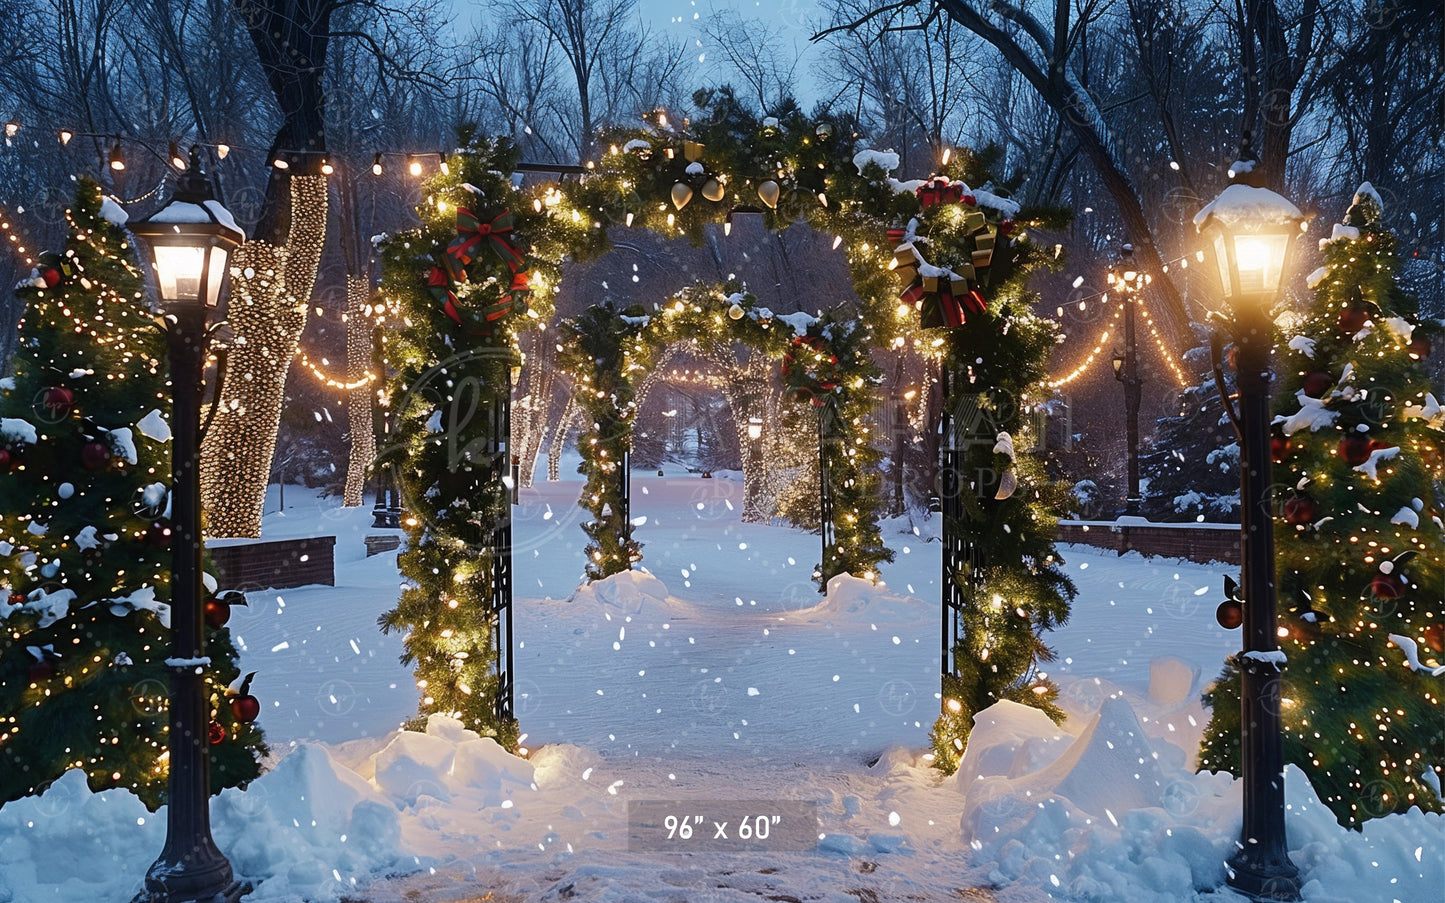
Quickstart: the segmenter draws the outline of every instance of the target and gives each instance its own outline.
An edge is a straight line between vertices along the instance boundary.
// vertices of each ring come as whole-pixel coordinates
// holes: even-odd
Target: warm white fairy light
[[[1067,375],[1059,379],[1050,381],[1047,386],[1051,389],[1056,389],[1077,380],[1086,372],[1101,353],[1111,334],[1111,329],[1122,315],[1124,307],[1120,305],[1116,307],[1108,328],[1104,329],[1093,348],[1082,363]]]
[[[1162,358],[1180,387],[1185,387],[1189,384],[1181,368],[1169,350],[1163,336],[1158,329],[1152,317],[1144,305],[1138,305],[1138,309],[1143,316]]]
[[[377,375],[369,370],[364,371],[361,376],[355,379],[338,379],[329,375],[311,360],[305,353],[301,352],[298,357],[301,365],[309,370],[317,379],[330,388],[348,391],[365,387],[371,384],[377,379]],[[323,358],[323,364],[328,362]]]
[[[276,247],[261,239],[244,242],[232,258],[233,295],[226,314],[239,340],[231,346],[220,408],[202,446],[201,485],[209,536],[257,537],[284,396],[285,381],[307,319],[307,305],[296,301],[308,297],[313,287],[326,232],[327,186],[324,176],[292,176],[292,217],[286,247]]]

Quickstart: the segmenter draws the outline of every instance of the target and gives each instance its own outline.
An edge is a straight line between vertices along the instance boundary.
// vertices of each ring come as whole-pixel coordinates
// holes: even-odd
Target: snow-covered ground
[[[516,704],[532,757],[524,762],[438,718],[426,735],[395,731],[417,704],[410,672],[399,664],[400,639],[379,633],[375,618],[397,598],[395,553],[365,558],[370,508],[344,510],[293,487],[265,523],[265,537],[337,535],[337,585],[255,593],[231,620],[277,761],[249,790],[225,792],[212,804],[217,841],[260,900],[441,901],[463,900],[740,901],[997,900],[1179,901],[1240,899],[1218,887],[1239,826],[1240,787],[1226,776],[1194,775],[1190,769],[1205,716],[1197,694],[1239,639],[1213,622],[1225,568],[1139,558],[1080,547],[1063,547],[1079,592],[1072,620],[1051,637],[1068,722],[1057,727],[1034,711],[1006,704],[984,714],[959,775],[945,779],[926,762],[927,734],[938,704],[938,545],[894,528],[884,587],[840,577],[822,597],[809,579],[819,554],[817,537],[787,527],[739,524],[742,486],[728,474],[706,481],[671,470],[666,477],[635,475],[633,507],[648,569],[580,589],[582,535],[575,479],[524,490],[517,510]],[[74,772],[37,797],[0,807],[0,901],[128,901],[164,840],[164,821],[122,790],[92,795]],[[1340,830],[1299,773],[1287,780],[1289,841],[1310,901],[1434,903],[1445,899],[1445,826],[1419,811],[1372,821],[1361,834]],[[704,817],[697,841],[710,834],[729,804],[790,800],[816,804],[818,841],[807,851],[703,852],[679,839],[650,852],[629,844],[628,804],[672,800],[667,811]]]

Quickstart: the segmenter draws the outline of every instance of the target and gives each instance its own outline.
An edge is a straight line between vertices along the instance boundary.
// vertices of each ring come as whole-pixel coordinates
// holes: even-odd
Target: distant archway
[[[620,312],[606,304],[593,306],[560,326],[564,339],[559,360],[571,372],[584,425],[577,441],[587,479],[581,502],[590,513],[587,574],[593,580],[626,570],[643,556],[641,546],[633,537],[628,462],[638,410],[669,357],[685,345],[716,365],[736,371],[722,387],[737,427],[745,477],[745,513],[761,511],[764,442],[751,440],[746,429],[753,418],[768,433],[778,421],[779,404],[799,404],[815,409],[818,423],[820,519],[823,542],[815,577],[821,585],[840,572],[872,577],[881,561],[892,560],[877,527],[880,504],[875,466],[878,453],[863,436],[876,369],[861,338],[868,333],[855,321],[797,313],[778,317],[742,290],[694,285],[648,313],[639,306]],[[739,368],[732,348],[739,343],[757,354],[746,368]],[[770,378],[774,366],[783,373],[785,397],[780,401]]]

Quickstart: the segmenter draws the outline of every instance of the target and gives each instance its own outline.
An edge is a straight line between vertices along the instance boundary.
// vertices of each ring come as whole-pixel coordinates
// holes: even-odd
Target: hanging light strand
[[[1086,373],[1096,359],[1101,353],[1111,334],[1113,328],[1122,315],[1124,309],[1124,305],[1118,305],[1107,327],[1101,333],[1094,347],[1082,363],[1067,375],[1059,379],[1050,381],[1047,386],[1051,389],[1056,389],[1073,382]]]
[[[369,370],[365,371],[362,376],[354,380],[338,379],[329,375],[309,359],[310,358],[302,351],[299,355],[300,363],[320,381],[328,387],[345,391],[349,391],[370,385],[377,379],[377,375]],[[322,363],[328,363],[324,357]]]
[[[1137,305],[1137,309],[1142,314],[1161,357],[1181,388],[1188,386],[1189,384],[1181,368],[1168,348],[1164,338],[1155,323],[1147,308],[1142,305]]]

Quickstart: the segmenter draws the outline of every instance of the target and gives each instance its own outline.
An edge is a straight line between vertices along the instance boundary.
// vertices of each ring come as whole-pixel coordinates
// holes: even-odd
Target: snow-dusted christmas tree
[[[1178,396],[1178,414],[1158,419],[1156,440],[1141,453],[1140,464],[1145,486],[1140,513],[1153,522],[1239,522],[1240,457],[1238,440],[1222,406],[1212,374],[1196,385],[1187,386]],[[1234,391],[1230,384],[1225,391]]]
[[[0,425],[0,638],[0,802],[36,792],[71,768],[83,768],[93,789],[127,787],[153,807],[162,804],[167,782],[168,636],[171,562],[168,489],[170,480],[169,390],[163,336],[147,309],[120,208],[103,197],[98,184],[84,180],[69,214],[71,233],[63,253],[42,255],[31,279],[16,290],[26,304],[14,376],[4,381]],[[224,691],[238,676],[234,647],[222,623],[226,604],[213,601],[208,610],[211,769],[213,789],[245,783],[258,775],[263,738],[254,724],[238,721]]]
[[[1275,519],[1281,646],[1289,659],[1281,689],[1286,761],[1303,769],[1343,825],[1417,806],[1441,812],[1440,769],[1445,762],[1445,720],[1441,716],[1445,528],[1441,516],[1445,415],[1433,393],[1425,362],[1438,327],[1418,319],[1415,302],[1399,290],[1394,235],[1384,228],[1379,197],[1368,184],[1361,187],[1343,222],[1323,244],[1327,264],[1309,277],[1316,296],[1303,322],[1284,332],[1278,358],[1273,477],[1280,506]],[[1238,672],[1231,663],[1206,697],[1214,709],[1200,756],[1205,769],[1238,772],[1240,716]]]

